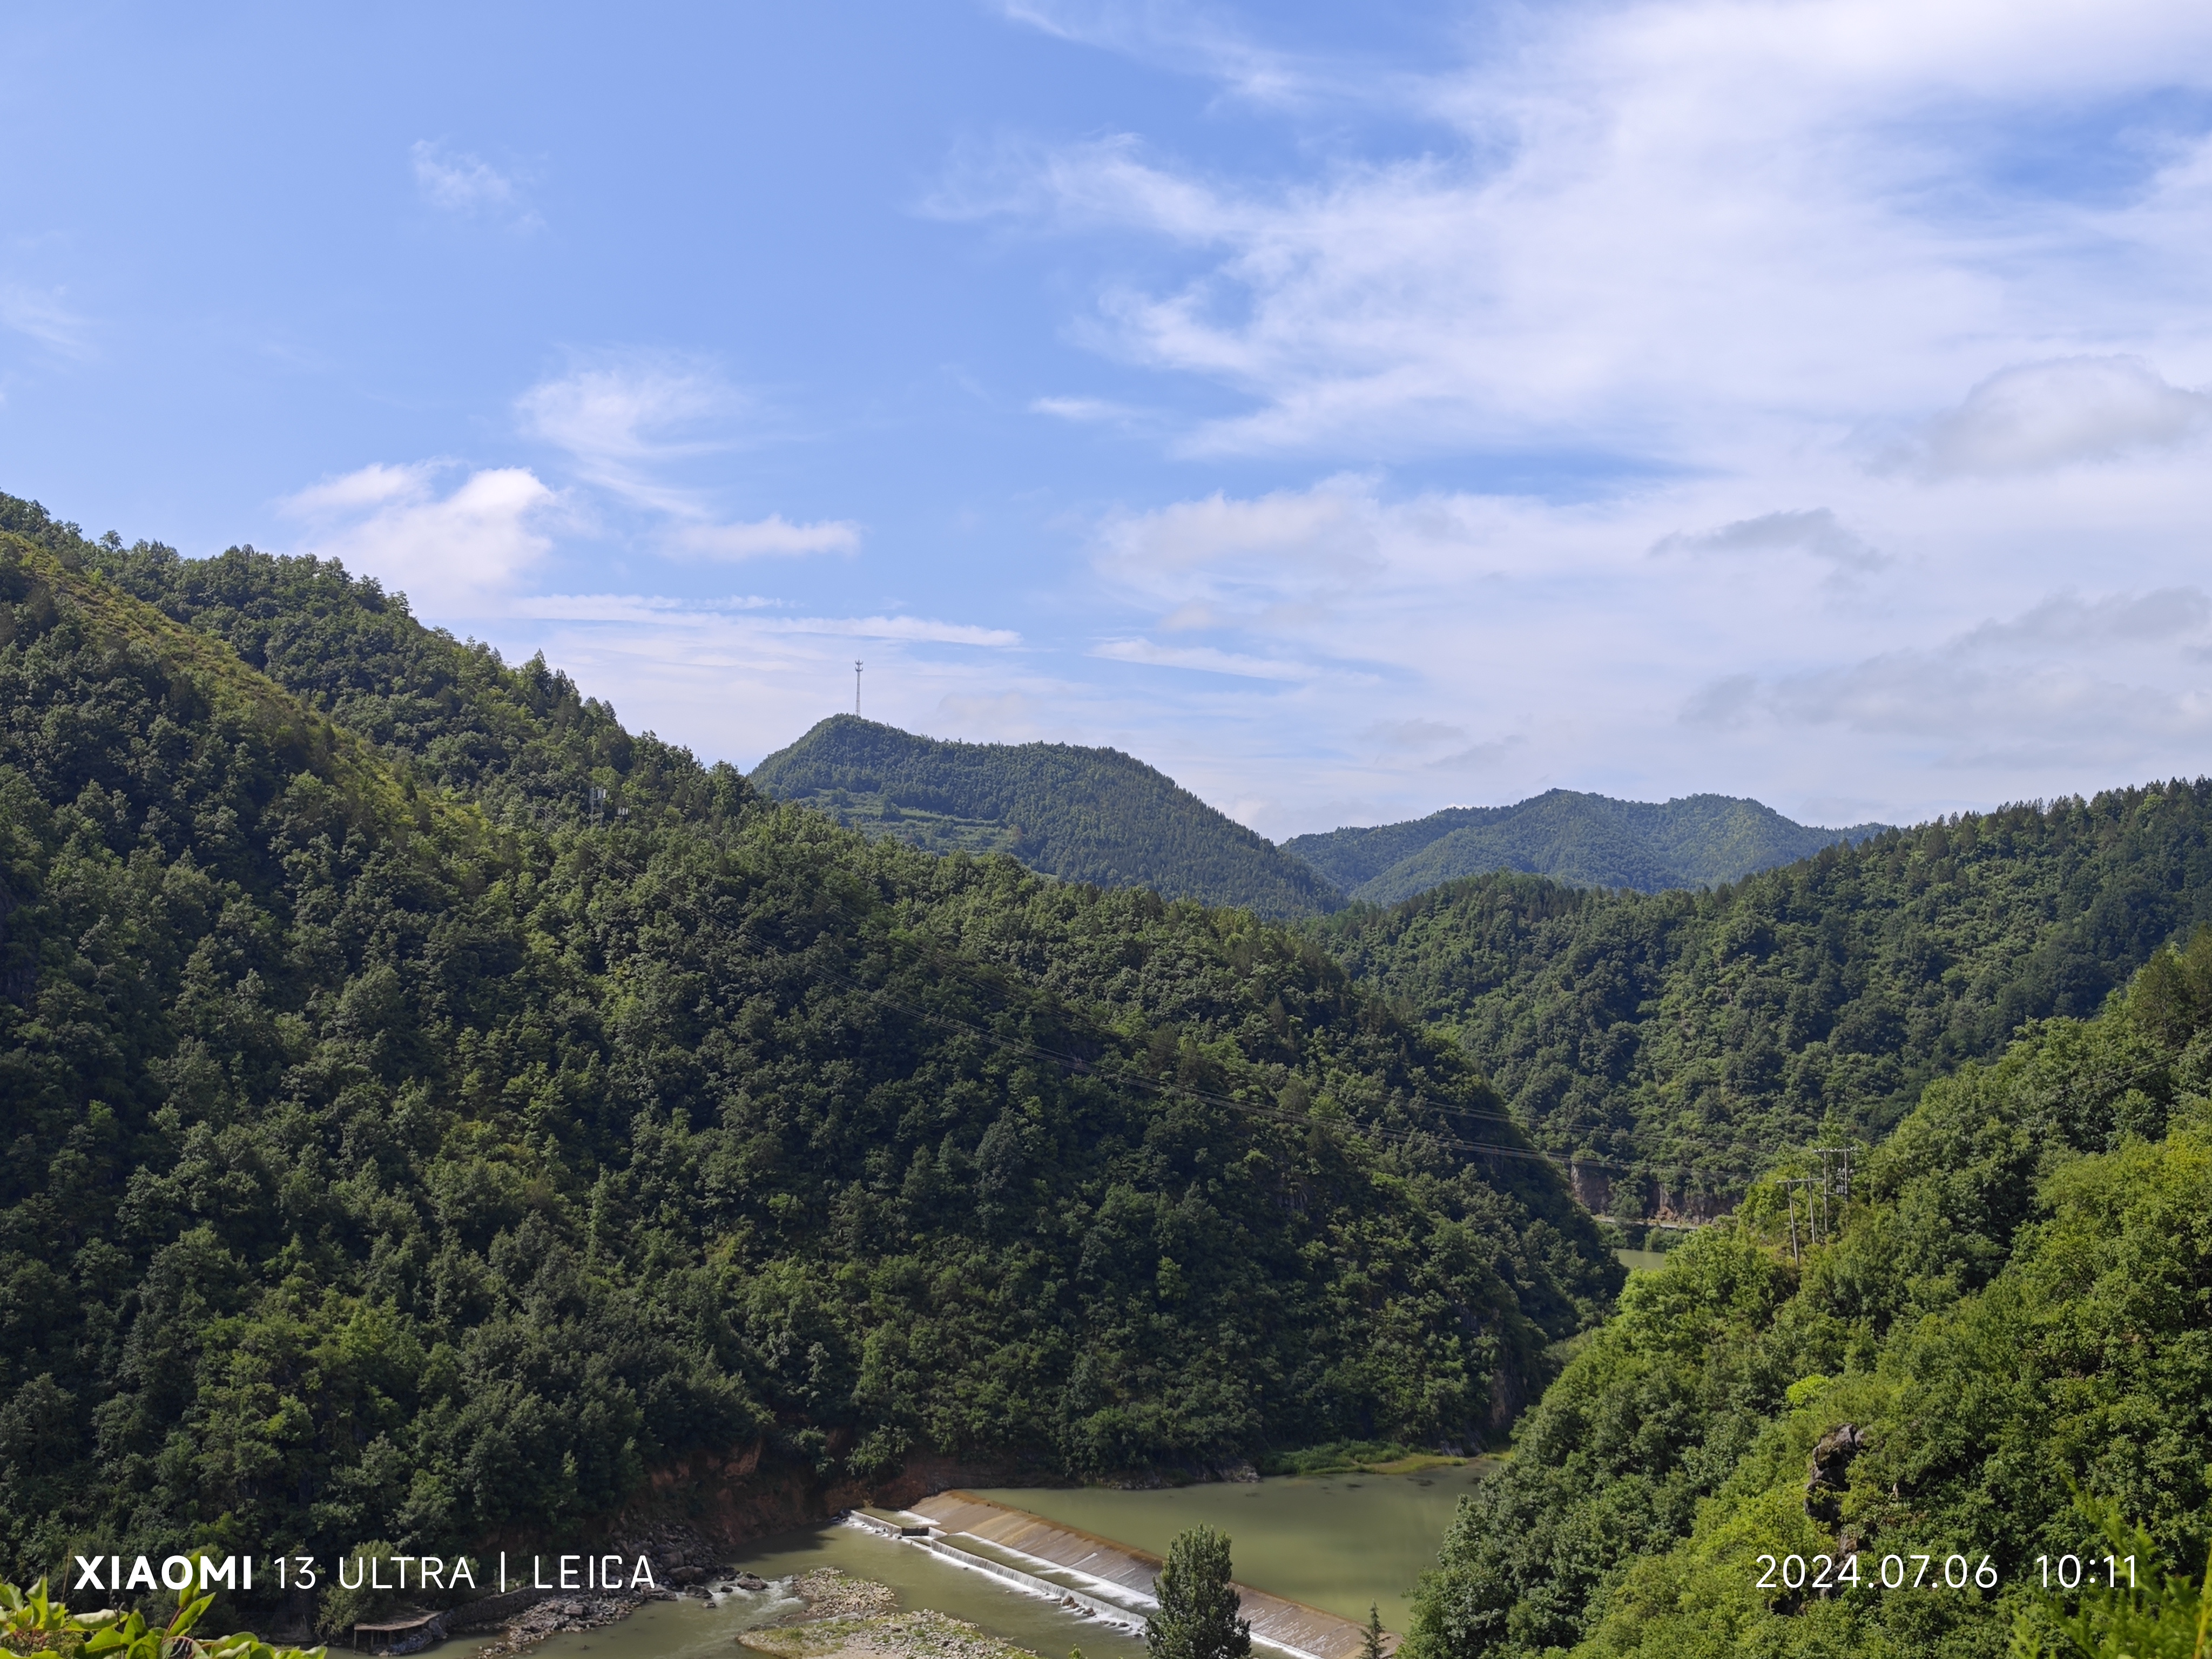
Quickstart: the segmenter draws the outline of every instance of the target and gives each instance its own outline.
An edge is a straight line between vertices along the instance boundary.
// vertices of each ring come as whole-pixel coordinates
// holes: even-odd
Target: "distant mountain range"
[[[1833,830],[1798,825],[1757,801],[1703,794],[1656,805],[1559,789],[1510,807],[1448,809],[1413,822],[1298,836],[1278,848],[1210,806],[1154,768],[1115,750],[1054,744],[988,744],[934,740],[854,716],[837,715],[759,763],[750,781],[765,794],[816,806],[846,825],[935,851],[1006,852],[1041,873],[1111,887],[1138,886],[1281,918],[1326,914],[1350,898],[1389,904],[1459,877],[1505,869],[1544,875],[1574,885],[1647,890],[1716,884],[1808,855],[1838,841],[1858,842],[1887,826],[1869,823]]]
[[[1717,884],[1799,859],[1838,842],[1856,843],[1890,827],[1871,823],[1836,829],[1802,826],[1753,799],[1703,793],[1657,804],[1624,801],[1594,793],[1556,789],[1516,805],[1499,807],[1454,807],[1403,823],[1301,836],[1283,843],[1284,850],[1303,859],[1352,899],[1389,905],[1457,878],[1506,870],[1543,875],[1573,885],[1650,891]]]
[[[820,722],[795,743],[763,760],[748,780],[761,793],[823,810],[846,825],[935,851],[1006,852],[1040,873],[1110,887],[1150,887],[1167,896],[1242,908],[1279,920],[1340,908],[1342,898],[1316,871],[1212,807],[1155,769],[1118,750],[1054,744],[989,744],[934,740],[854,716],[839,715]]]

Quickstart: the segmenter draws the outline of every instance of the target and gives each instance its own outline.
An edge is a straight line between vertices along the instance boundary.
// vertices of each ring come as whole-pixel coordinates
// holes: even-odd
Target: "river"
[[[1234,1573],[1238,1581],[1362,1623],[1375,1606],[1387,1628],[1403,1631],[1408,1609],[1404,1595],[1421,1572],[1434,1565],[1442,1535],[1460,1498],[1482,1476],[1487,1463],[1434,1468],[1407,1475],[1356,1474],[1266,1480],[1255,1483],[1206,1483],[1145,1492],[1103,1488],[975,1489],[978,1496],[1157,1554],[1164,1554],[1176,1533],[1203,1522],[1230,1535]]]
[[[1041,1488],[978,1490],[978,1495],[1158,1555],[1178,1532],[1203,1521],[1231,1535],[1235,1574],[1240,1581],[1364,1623],[1372,1602],[1388,1628],[1403,1630],[1407,1609],[1402,1595],[1433,1559],[1455,1503],[1482,1472],[1473,1465],[1437,1468],[1407,1475],[1358,1474],[1202,1484],[1152,1491]],[[933,1607],[1050,1659],[1079,1647],[1086,1659],[1144,1659],[1141,1634],[1115,1629],[940,1559],[935,1554],[843,1524],[829,1524],[761,1540],[731,1556],[738,1569],[774,1581],[826,1565],[890,1585],[904,1608]],[[651,1603],[613,1626],[553,1637],[530,1651],[531,1659],[730,1659],[738,1632],[784,1617],[794,1605],[770,1592],[730,1595],[711,1607],[696,1600]]]
[[[737,1569],[773,1582],[827,1565],[889,1585],[897,1594],[902,1609],[931,1607],[975,1625],[987,1632],[1051,1659],[1061,1659],[1079,1645],[1086,1659],[1145,1659],[1141,1633],[1117,1630],[942,1560],[933,1553],[844,1524],[830,1523],[757,1541],[731,1555]],[[629,1617],[598,1629],[555,1635],[526,1652],[525,1659],[753,1659],[735,1643],[739,1632],[785,1618],[798,1604],[771,1592],[731,1594],[710,1607],[696,1599],[648,1603]]]

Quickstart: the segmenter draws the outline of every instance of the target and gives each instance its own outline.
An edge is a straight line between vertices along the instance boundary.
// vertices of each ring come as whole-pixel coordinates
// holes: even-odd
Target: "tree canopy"
[[[1150,1659],[1247,1659],[1252,1646],[1249,1620],[1240,1618],[1241,1599],[1232,1583],[1231,1539],[1203,1523],[1177,1534],[1153,1586],[1158,1607],[1146,1620],[1145,1636]]]
[[[2038,1023],[1991,1064],[1971,1063],[1928,1087],[1919,1105],[1868,1158],[1828,1237],[1792,1252],[1784,1218],[1803,1202],[1772,1182],[1758,1186],[1732,1222],[1699,1232],[1624,1291],[1618,1315],[1589,1339],[1516,1430],[1514,1456],[1462,1507],[1419,1596],[1407,1650],[1417,1659],[1480,1659],[1570,1651],[1579,1659],[1702,1656],[2002,1655],[2016,1620],[2053,1636],[2038,1558],[2105,1556],[2114,1515],[2140,1524],[2140,1596],[2087,1610],[2071,1626],[2086,1653],[2130,1618],[2161,1619],[2143,1600],[2198,1606],[2188,1583],[2167,1593],[2165,1575],[2202,1564],[2212,1540],[2212,969],[2210,928],[2182,951],[2162,952],[2106,1012]],[[1852,1581],[1813,1589],[1814,1560],[1850,1556]],[[1784,1163],[1777,1179],[1808,1175],[1808,1164]]]
[[[921,1451],[1068,1474],[1212,1467],[1323,1439],[1466,1442],[1498,1431],[1548,1374],[1552,1345],[1595,1320],[1620,1279],[1596,1231],[1460,1054],[1358,988],[1310,940],[1243,913],[1038,877],[1004,857],[933,857],[752,796],[736,777],[621,727],[553,677],[419,627],[393,600],[325,563],[235,551],[208,569],[33,522],[39,536],[0,535],[0,1570],[49,1571],[74,1543],[164,1553],[227,1539],[328,1556],[374,1539],[415,1552],[590,1522],[687,1460],[755,1458],[764,1475],[866,1485]]]
[[[1591,1164],[1590,1201],[1633,1222],[1666,1206],[1694,1215],[1723,1210],[1781,1153],[1820,1139],[1868,1140],[1901,1119],[1931,1080],[1999,1051],[2025,1022],[2050,1016],[2087,1017],[2163,945],[2212,916],[2212,781],[2198,779],[2015,806],[1893,831],[1711,890],[1650,894],[1576,890],[1537,878],[1502,873],[1448,884],[1388,910],[1360,906],[1311,926],[1317,938],[1359,981],[1413,1015],[1451,1030],[1541,1147]]]

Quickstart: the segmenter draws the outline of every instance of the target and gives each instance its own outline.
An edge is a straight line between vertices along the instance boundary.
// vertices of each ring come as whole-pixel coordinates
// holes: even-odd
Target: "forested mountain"
[[[1638,894],[1576,890],[1528,876],[1495,875],[1445,885],[1387,911],[1358,907],[1314,925],[1317,936],[1360,980],[1421,1018],[1450,1028],[1545,1148],[1643,1174],[1611,1197],[1594,1168],[1584,1195],[1629,1220],[1659,1203],[1710,1214],[1782,1152],[1825,1137],[1870,1139],[1899,1119],[1930,1079],[1999,1051],[2025,1020],[2051,1015],[2087,1016],[2160,945],[2212,916],[2212,781],[2198,780],[1972,814],[1881,836],[1706,891]]]
[[[1055,744],[988,744],[933,740],[848,714],[823,720],[793,744],[765,758],[750,776],[754,786],[772,798],[800,801],[872,836],[890,836],[931,851],[1005,852],[1043,874],[1110,887],[1147,886],[1168,896],[1246,908],[1274,920],[1305,916],[1336,908],[1342,899],[1315,871],[1196,798],[1159,771],[1117,750]]]
[[[865,1489],[920,1452],[1073,1473],[1208,1467],[1340,1436],[1450,1442],[1490,1432],[1542,1383],[1551,1345],[1593,1322],[1620,1281],[1595,1230],[1459,1054],[1357,988],[1310,940],[1237,912],[1037,878],[1006,858],[932,857],[753,797],[736,775],[621,729],[539,663],[517,668],[415,623],[402,602],[318,562],[100,547],[17,502],[0,540],[0,1578],[57,1570],[70,1547],[166,1554],[204,1542],[331,1556],[376,1539],[411,1553],[581,1529],[688,1457],[758,1456],[757,1479]]]
[[[2161,953],[2124,1000],[2094,1021],[2037,1024],[1990,1066],[1971,1064],[1929,1088],[1918,1107],[1863,1164],[1830,1237],[1792,1259],[1785,1205],[1804,1233],[1806,1200],[1762,1184],[1730,1224],[1698,1233],[1625,1291],[1619,1314],[1578,1352],[1516,1431],[1515,1456],[1463,1504],[1419,1599],[1407,1659],[1571,1654],[1578,1659],[2004,1655],[2016,1614],[2041,1600],[2044,1555],[2056,1586],[2080,1582],[2081,1558],[2130,1557],[2145,1589],[2177,1570],[2193,1592],[2212,1540],[2212,933],[2199,933],[2185,953]],[[2148,1536],[2109,1538],[2100,1515],[2147,1527]],[[2081,1651],[2187,1654],[2181,1646],[2118,1645]]]
[[[511,669],[489,647],[425,628],[373,580],[354,581],[336,562],[268,558],[241,549],[207,560],[185,560],[167,547],[88,544],[34,504],[0,495],[0,530],[13,531],[98,571],[106,580],[200,633],[213,635],[333,724],[366,738],[421,786],[466,793],[491,811],[544,823],[611,817],[629,807],[696,817],[741,786],[726,767],[711,777],[688,754],[623,731],[611,710],[538,659]],[[594,808],[593,787],[607,796]]]
[[[1302,858],[1356,901],[1391,904],[1455,878],[1502,871],[1543,875],[1570,885],[1647,891],[1718,884],[1808,855],[1838,842],[1857,842],[1888,826],[1869,823],[1832,830],[1799,825],[1757,801],[1705,793],[1656,804],[1627,801],[1558,788],[1516,805],[1493,808],[1449,807],[1421,819],[1389,825],[1301,836],[1284,843],[1284,851]]]

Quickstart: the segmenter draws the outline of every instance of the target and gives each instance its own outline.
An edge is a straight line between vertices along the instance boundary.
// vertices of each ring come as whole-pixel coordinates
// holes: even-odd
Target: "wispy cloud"
[[[542,228],[543,220],[525,201],[519,181],[471,153],[450,151],[442,141],[418,140],[410,149],[418,193],[429,207],[449,215],[491,222],[519,231]]]
[[[0,326],[31,338],[61,356],[82,359],[92,355],[93,326],[90,320],[65,304],[58,291],[43,291],[13,283],[0,283]]]
[[[784,631],[874,639],[1004,648],[1020,645],[1022,636],[1013,630],[902,616],[867,617],[778,619],[766,625]]]
[[[714,559],[739,560],[762,556],[854,552],[862,540],[859,525],[848,520],[832,520],[796,524],[775,514],[758,521],[689,526],[676,534],[675,545],[686,552]]]
[[[1249,398],[1247,412],[1189,426],[1182,446],[1191,453],[1534,447],[1678,464],[1712,464],[1753,418],[1806,435],[1906,412],[2006,364],[2173,339],[2178,312],[2201,328],[2207,306],[2172,280],[2201,255],[2212,170],[2200,129],[2146,100],[2160,88],[2212,85],[2212,21],[2156,0],[1949,8],[1937,21],[1907,0],[1649,0],[1623,6],[1556,8],[1468,33],[1459,63],[1368,77],[1431,126],[1436,141],[1395,158],[1340,153],[1319,166],[1246,176],[1184,160],[1129,133],[963,166],[935,203],[936,210],[1137,234],[1179,248],[1197,268],[1187,279],[1146,285],[1106,279],[1088,325],[1094,340],[1122,358],[1228,386]],[[1019,14],[1039,27],[1143,56],[1166,35],[1231,88],[1251,78],[1249,47],[1195,9],[1036,3]],[[2084,204],[2027,158],[2058,106],[2136,132],[2135,178],[2110,205]],[[1966,443],[1953,452],[1971,465],[2014,453]]]
[[[1077,396],[1054,396],[1034,398],[1028,406],[1030,411],[1073,423],[1126,425],[1146,418],[1146,411],[1111,400]]]
[[[599,594],[548,594],[520,601],[512,607],[513,615],[552,620],[617,623],[645,623],[672,629],[707,629],[741,617],[744,629],[760,634],[808,635],[1000,648],[1019,646],[1022,637],[1017,631],[909,616],[827,617],[761,616],[759,612],[776,608],[779,602],[754,596],[701,600],[647,595]]]
[[[1344,95],[1346,78],[1341,52],[1330,55],[1297,52],[1271,44],[1253,30],[1239,27],[1219,7],[1179,3],[1177,0],[1001,0],[1000,9],[1011,20],[1065,40],[1107,49],[1141,59],[1155,68],[1216,80],[1234,97],[1266,106],[1305,106],[1328,94]]]
[[[1313,677],[1310,670],[1295,663],[1262,659],[1205,647],[1166,647],[1142,638],[1107,641],[1095,646],[1090,654],[1101,659],[1267,680],[1303,681]]]
[[[686,477],[689,465],[739,448],[738,428],[757,413],[753,401],[702,361],[667,353],[629,352],[610,355],[531,386],[516,403],[525,431],[565,451],[581,479],[626,502],[674,521],[665,538],[667,551],[683,556],[721,560],[854,552],[863,540],[861,526],[847,520],[794,523],[776,514],[757,520],[723,521],[716,513],[715,489]]]
[[[686,624],[721,616],[775,608],[780,602],[763,596],[740,595],[714,599],[688,599],[668,596],[615,593],[579,594],[550,593],[531,596],[516,601],[510,614],[520,617],[545,620]]]
[[[687,520],[706,517],[704,496],[698,488],[671,482],[665,475],[672,464],[732,447],[726,424],[744,412],[745,398],[703,363],[669,354],[629,353],[539,382],[516,400],[524,431],[565,450],[582,479],[634,504]]]

